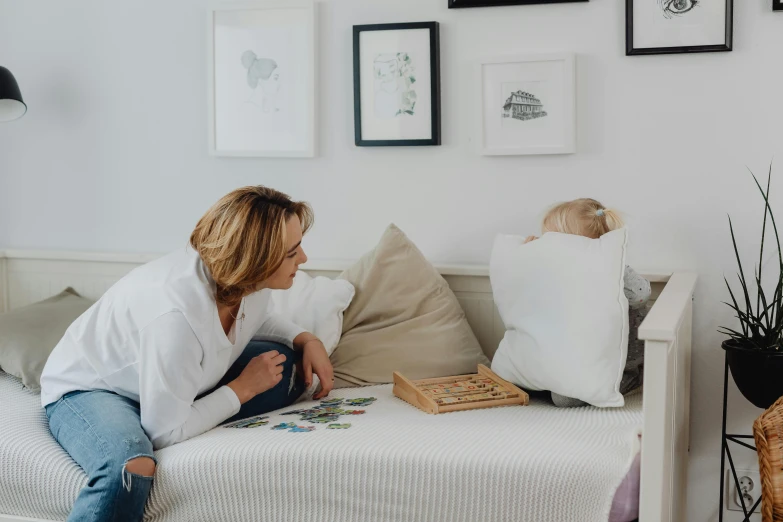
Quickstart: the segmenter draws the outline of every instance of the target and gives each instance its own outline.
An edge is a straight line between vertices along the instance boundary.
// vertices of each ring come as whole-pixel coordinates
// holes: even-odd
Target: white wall
[[[696,312],[689,522],[716,520],[723,359],[717,325],[730,322],[721,275],[734,270],[725,213],[734,216],[743,252],[752,255],[762,207],[744,165],[762,173],[773,156],[783,157],[783,14],[771,13],[770,0],[737,0],[735,20],[735,52],[684,56],[624,57],[624,1],[593,0],[587,3],[448,11],[445,0],[330,0],[320,4],[319,157],[313,160],[215,159],[207,156],[206,4],[203,0],[133,1],[0,0],[0,62],[16,74],[30,108],[24,119],[0,126],[0,247],[160,252],[182,245],[202,212],[219,196],[243,184],[267,184],[313,203],[318,225],[305,242],[310,258],[355,258],[372,246],[388,223],[394,221],[435,261],[487,263],[495,232],[533,233],[547,203],[588,195],[625,212],[632,228],[631,262],[638,267],[694,269],[700,273]],[[353,140],[351,26],[355,24],[432,20],[441,22],[444,146],[421,148],[355,148]],[[567,156],[486,158],[475,153],[473,59],[497,54],[562,50],[578,52],[578,154]],[[757,411],[734,394],[734,430],[749,433]],[[783,173],[778,174],[774,201],[783,202]]]

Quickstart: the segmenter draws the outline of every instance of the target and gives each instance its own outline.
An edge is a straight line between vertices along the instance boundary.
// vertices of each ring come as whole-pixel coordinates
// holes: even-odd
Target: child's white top
[[[76,390],[109,390],[140,403],[141,425],[157,450],[203,433],[240,411],[240,402],[233,390],[225,386],[198,400],[194,398],[215,386],[254,336],[292,346],[292,340],[305,330],[286,320],[266,314],[269,293],[258,292],[244,298],[230,335],[225,334],[218,315],[215,297],[215,283],[197,252],[189,247],[135,269],[115,284],[90,308],[71,325],[48,359],[41,377],[41,404],[45,406]]]

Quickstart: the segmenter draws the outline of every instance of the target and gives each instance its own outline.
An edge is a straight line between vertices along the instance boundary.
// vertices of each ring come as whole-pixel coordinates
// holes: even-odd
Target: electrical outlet
[[[742,505],[740,499],[741,495],[744,499],[746,509],[750,510],[761,496],[761,488],[760,475],[758,471],[744,470],[735,470],[740,483],[740,490],[737,490],[731,470],[728,470],[726,475],[727,495],[726,494],[727,509],[733,511],[738,511],[742,512]],[[760,506],[755,509],[754,513],[760,512]]]

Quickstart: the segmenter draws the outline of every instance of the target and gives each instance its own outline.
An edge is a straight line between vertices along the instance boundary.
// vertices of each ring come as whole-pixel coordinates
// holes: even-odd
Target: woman
[[[324,346],[316,337],[284,319],[265,314],[266,302],[260,289],[290,289],[299,265],[307,260],[301,245],[302,237],[312,224],[312,211],[306,203],[293,202],[284,194],[261,186],[241,188],[222,198],[202,217],[191,236],[189,247],[131,271],[71,326],[48,359],[41,378],[42,400],[53,436],[85,471],[90,479],[77,498],[68,521],[141,521],[156,467],[153,451],[204,433],[233,416],[239,419],[290,405],[311,382],[314,372],[324,385],[315,398],[327,396],[335,380]],[[294,362],[299,357],[304,383],[295,375]],[[253,336],[274,342],[248,344]]]
[[[247,78],[247,83],[253,90],[253,94],[248,102],[259,105],[264,113],[274,113],[280,110],[278,97],[280,88],[280,72],[278,64],[275,60],[267,58],[258,58],[253,51],[249,50],[244,52],[241,58],[243,66],[248,69]],[[261,104],[257,103],[256,99],[259,83],[263,94]]]

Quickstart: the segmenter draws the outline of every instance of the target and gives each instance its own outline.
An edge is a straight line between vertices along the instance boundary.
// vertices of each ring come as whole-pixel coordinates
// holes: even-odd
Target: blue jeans
[[[152,486],[153,478],[128,472],[125,468],[126,462],[138,457],[148,457],[155,461],[152,444],[141,426],[139,403],[107,390],[73,391],[46,407],[50,430],[55,439],[83,469],[88,476],[88,482],[80,492],[67,521],[142,521],[144,508]],[[216,387],[222,386],[237,377],[252,358],[267,351],[276,350],[286,355],[282,380],[278,385],[242,405],[239,413],[225,422],[261,414],[290,405],[304,392],[304,384],[293,369],[299,354],[287,347],[276,343],[254,341],[249,344]]]
[[[304,383],[295,370],[295,364],[301,360],[301,353],[293,350],[284,345],[272,342],[260,341],[251,341],[239,357],[213,389],[200,396],[206,395],[218,388],[229,383],[238,377],[252,358],[269,351],[276,350],[287,357],[283,365],[283,372],[281,381],[273,388],[263,393],[258,395],[241,406],[240,411],[234,416],[221,423],[223,424],[262,414],[289,406],[305,391]]]

